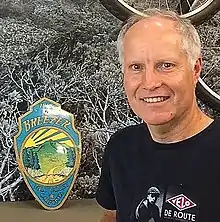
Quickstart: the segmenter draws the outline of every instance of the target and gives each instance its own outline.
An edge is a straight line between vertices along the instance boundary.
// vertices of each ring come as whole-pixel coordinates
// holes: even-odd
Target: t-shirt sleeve
[[[96,201],[97,201],[99,205],[108,210],[116,210],[116,206],[115,199],[112,182],[110,167],[109,162],[110,157],[109,154],[109,144],[107,144],[106,149],[105,149],[102,161],[102,164],[101,173],[97,190],[96,195]]]

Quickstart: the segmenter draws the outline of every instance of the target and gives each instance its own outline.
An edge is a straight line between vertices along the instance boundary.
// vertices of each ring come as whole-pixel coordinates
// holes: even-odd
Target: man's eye
[[[142,68],[142,66],[138,64],[132,64],[130,67],[132,70],[137,71],[141,70]]]
[[[167,63],[160,63],[158,66],[158,68],[166,70],[168,70],[172,69],[175,65],[171,63],[165,62]]]

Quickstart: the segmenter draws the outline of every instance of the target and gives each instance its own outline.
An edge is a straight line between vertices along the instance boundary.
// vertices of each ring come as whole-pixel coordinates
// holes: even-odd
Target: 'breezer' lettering
[[[69,120],[58,117],[51,117],[47,116],[43,116],[41,117],[37,117],[24,121],[23,124],[25,131],[28,132],[31,128],[44,124],[48,123],[52,123],[56,125],[62,126],[62,127],[67,128],[69,128],[67,127],[71,125],[71,122]]]

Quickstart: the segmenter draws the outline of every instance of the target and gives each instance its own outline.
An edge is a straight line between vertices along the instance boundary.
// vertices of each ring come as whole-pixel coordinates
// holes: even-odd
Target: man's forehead
[[[138,47],[144,47],[145,49],[145,46],[152,47],[150,46],[155,47],[155,43],[158,48],[161,45],[165,45],[169,48],[175,46],[179,47],[182,43],[182,36],[179,31],[177,31],[175,27],[175,23],[171,23],[174,22],[167,19],[166,20],[165,18],[165,22],[172,22],[168,25],[162,21],[164,20],[160,21],[161,18],[155,18],[152,22],[145,19],[146,20],[140,21],[128,30],[128,31],[125,35],[123,40],[124,44],[124,46],[128,47],[132,47],[137,46],[137,42],[138,43]]]
[[[135,32],[139,33],[156,31],[157,32],[166,32],[170,31],[177,32],[176,27],[176,21],[166,18],[154,16],[154,17],[149,18],[145,18],[137,22],[130,27],[125,36]]]
[[[178,33],[168,32],[164,32],[166,33],[155,33],[155,35],[137,35],[127,36],[124,40],[124,50],[127,49],[135,52],[136,50],[145,52],[146,50],[155,51],[155,50],[159,53],[163,53],[163,51],[158,51],[158,49],[162,48],[171,51],[175,49],[181,48],[182,42],[182,36]]]

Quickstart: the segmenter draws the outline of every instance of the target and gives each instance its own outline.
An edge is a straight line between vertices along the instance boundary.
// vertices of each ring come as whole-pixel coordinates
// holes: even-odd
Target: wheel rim
[[[218,100],[220,101],[220,95],[213,91],[202,79],[203,78],[199,78],[199,82],[202,86],[207,92]]]
[[[202,71],[201,76],[199,79],[199,82],[206,92],[206,94],[204,95],[200,95],[201,97],[200,99],[204,100],[205,102],[209,102],[213,104],[213,102],[214,101],[219,101],[217,105],[219,105],[220,103],[220,78],[219,73],[220,69],[219,67],[220,57],[219,55],[220,51],[220,47],[215,47],[211,46],[204,50],[205,55],[203,56],[204,60],[204,65],[203,67],[204,71]],[[220,32],[218,32],[218,37],[220,33]],[[214,53],[213,54],[213,55],[210,54]],[[208,98],[203,98],[206,97]],[[212,101],[209,100],[214,100]]]
[[[157,5],[158,5],[157,8],[166,8],[160,6],[165,5],[161,3],[165,3],[166,6],[167,4],[167,8],[165,9],[176,11],[174,8],[174,4],[180,4],[178,3],[182,0],[172,0],[173,2],[174,3],[169,3],[171,0],[161,0],[157,1],[153,0],[139,0],[139,3],[134,3],[136,4],[135,6],[131,6],[131,4],[135,4],[130,0],[125,0],[127,1],[122,0],[118,0],[118,2],[130,11],[135,14],[142,15],[140,16],[145,16],[145,14],[136,8],[138,5],[145,1],[146,7],[146,8],[150,8],[152,1],[159,3],[157,4],[154,4],[154,8]],[[187,12],[183,13],[179,13],[181,17],[186,18],[193,16],[198,13],[202,11],[210,5],[214,0],[183,0],[185,1],[185,5],[191,9],[189,11],[187,7]],[[182,10],[179,7],[180,11]],[[148,3],[149,1],[149,5]]]
[[[181,15],[181,17],[186,18],[193,16],[196,14],[200,13],[202,11],[210,5],[213,1],[214,0],[207,0],[204,4],[197,8],[192,11],[189,12],[183,15]]]
[[[208,23],[204,23],[198,26],[197,28],[201,41],[202,45],[202,49],[203,65],[199,80],[200,85],[198,93],[198,97],[203,101],[208,104],[215,109],[217,107],[219,111],[220,97],[220,65],[219,67],[220,59],[220,22],[219,24],[220,18],[219,12],[212,21],[211,19]]]

